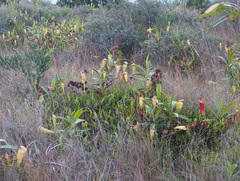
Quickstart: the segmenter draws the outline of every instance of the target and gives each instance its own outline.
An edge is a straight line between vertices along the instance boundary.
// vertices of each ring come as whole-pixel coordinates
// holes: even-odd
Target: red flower
[[[200,97],[199,100],[200,109],[201,115],[205,116],[203,115],[205,115],[204,104],[206,104],[202,101],[203,97]]]
[[[116,63],[117,67],[118,66],[122,63]]]

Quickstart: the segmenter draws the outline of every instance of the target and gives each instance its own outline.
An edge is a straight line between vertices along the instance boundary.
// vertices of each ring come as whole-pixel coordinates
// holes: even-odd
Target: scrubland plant
[[[1,67],[2,66],[8,69],[20,69],[25,76],[27,76],[28,80],[30,84],[34,90],[38,90],[38,88],[40,81],[43,77],[44,76],[44,72],[48,70],[51,66],[52,58],[51,60],[52,50],[48,51],[44,48],[43,47],[39,48],[36,44],[31,43],[27,45],[29,46],[25,46],[24,50],[24,54],[20,53],[18,49],[13,49],[13,53],[14,52],[12,56],[4,55],[6,56],[0,56],[1,63]]]
[[[34,13],[32,5],[17,4],[19,8],[18,20],[23,21],[18,25],[24,25],[24,29],[18,28],[17,24],[5,26],[0,41],[0,70],[0,180],[239,180],[239,107],[239,69],[239,57],[237,47],[221,27],[217,30],[209,29],[199,16],[199,11],[176,3],[140,0],[136,3],[122,2],[110,3],[103,7],[85,6],[71,9],[67,8],[47,7],[45,3],[38,7],[38,13]],[[30,84],[36,92],[26,92],[24,88]],[[29,80],[29,84],[24,84],[24,78]],[[225,46],[225,39],[230,41]],[[26,96],[22,96],[23,91]]]

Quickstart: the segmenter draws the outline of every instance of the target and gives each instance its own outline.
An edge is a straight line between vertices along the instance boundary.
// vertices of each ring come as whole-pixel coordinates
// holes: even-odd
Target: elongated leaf
[[[55,87],[56,81],[55,77],[54,77],[51,83],[51,87]]]
[[[58,75],[56,73],[55,75],[55,82],[58,83],[59,81]]]
[[[226,118],[231,117],[237,114],[237,112],[235,112],[228,114],[226,117]]]
[[[233,105],[233,102],[229,104],[223,109],[223,113],[227,112],[229,108]]]
[[[0,139],[0,142],[7,142],[3,139]]]
[[[82,109],[80,109],[76,111],[73,117],[73,121],[78,120],[76,119],[80,117],[82,113]]]
[[[157,97],[159,101],[161,97],[161,91],[162,93],[161,89],[161,85],[160,83],[157,87],[157,91],[156,89],[157,93]]]
[[[82,111],[84,110],[80,109],[77,111],[76,111],[73,117],[73,121],[78,120],[76,119],[80,117],[82,113],[86,112],[86,110]]]
[[[144,72],[145,75],[146,73],[146,72],[142,66],[138,65],[131,65],[134,66],[140,69]]]
[[[220,113],[222,111],[223,107],[222,99],[220,99],[220,104],[219,102],[220,109]]]
[[[228,57],[228,62],[229,60],[230,64],[234,56],[235,52],[234,51],[230,53]]]
[[[227,65],[228,65],[228,62],[221,56],[217,56]]]
[[[210,108],[206,106],[206,108],[210,110],[214,115],[217,119],[218,117],[218,115]]]
[[[146,78],[145,74],[139,73],[134,73],[131,75],[137,75],[138,76],[145,77]]]
[[[177,101],[172,101],[172,107],[174,107],[176,105]]]
[[[147,71],[146,69],[146,74],[148,74],[150,69],[149,62],[149,55],[148,53],[146,60],[146,65]]]
[[[49,96],[50,92],[49,94],[49,91],[42,86],[41,88],[43,89],[45,93]]]
[[[78,119],[73,123],[72,127],[73,127],[77,124],[85,121],[84,119]]]
[[[67,121],[67,118],[63,117],[56,116],[57,119],[63,119],[63,120]]]
[[[17,146],[5,145],[0,145],[0,149],[18,149],[18,147]]]
[[[214,103],[216,107],[218,112],[220,113],[221,111],[220,106],[215,100]]]
[[[138,79],[140,80],[146,84],[146,79],[142,78]]]
[[[205,13],[199,16],[202,18],[211,16],[219,14],[221,14],[221,12],[212,12],[208,13]]]
[[[216,9],[216,8],[220,6],[220,3],[217,3],[213,5],[206,10],[204,14],[210,13],[211,12]]]
[[[238,12],[236,11],[230,14],[230,18],[231,20],[235,20],[238,16]]]
[[[214,25],[212,26],[215,27],[221,23],[227,20],[229,18],[227,17],[225,18],[224,18],[220,21],[218,22]]]
[[[98,70],[96,69],[93,69],[98,75],[100,79],[102,73]]]
[[[160,118],[169,118],[169,116],[164,114],[159,115]]]
[[[99,79],[95,78],[91,78],[92,80],[101,81]]]
[[[155,124],[151,124],[150,127],[150,129],[154,129],[155,131],[156,125]]]
[[[154,118],[153,111],[151,107],[147,106],[146,108],[148,113],[149,113],[152,118]]]
[[[147,78],[151,78],[152,76],[155,72],[156,71],[152,71],[148,74]]]
[[[188,120],[188,118],[186,116],[182,115],[178,115],[178,118],[185,119],[183,120]]]
[[[161,70],[165,70],[162,68],[156,68],[152,71]]]
[[[222,119],[225,120],[228,115],[228,113],[226,113],[222,115]]]

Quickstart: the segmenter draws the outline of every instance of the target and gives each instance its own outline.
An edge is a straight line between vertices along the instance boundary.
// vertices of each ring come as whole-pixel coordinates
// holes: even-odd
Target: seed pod
[[[54,131],[49,130],[43,127],[39,127],[39,131],[43,133],[50,134],[54,134]]]
[[[127,68],[128,64],[127,60],[126,62],[125,60],[123,67],[123,72],[125,72]]]
[[[183,106],[183,103],[180,99],[176,104],[176,109],[179,109],[181,112],[181,110]]]
[[[117,63],[115,67],[116,67],[116,77],[117,77],[120,70],[120,63]]]
[[[154,107],[156,107],[157,101],[158,101],[157,96],[154,96],[152,99],[153,108]]]
[[[152,129],[150,131],[150,139],[152,140],[154,135],[155,131],[156,130]]]
[[[20,149],[18,150],[17,157],[17,170],[19,171],[20,166],[24,156],[25,156],[25,155],[27,151],[27,150],[24,146],[20,146]]]

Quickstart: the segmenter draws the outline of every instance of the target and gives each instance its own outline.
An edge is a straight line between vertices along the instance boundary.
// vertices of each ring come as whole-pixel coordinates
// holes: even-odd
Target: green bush
[[[209,0],[188,0],[186,4],[186,6],[190,8],[194,8],[202,10],[206,9],[211,3],[211,1]]]
[[[126,11],[129,11],[125,7],[120,5],[119,6],[115,5],[117,6],[113,6],[108,10],[102,7],[94,10],[93,13],[88,16],[86,20],[88,22],[84,24],[84,31],[82,32],[84,45],[85,44],[91,48],[89,49],[98,53],[96,54],[103,57],[108,54],[107,50],[114,51],[121,50],[125,56],[130,55],[133,53],[135,47],[142,38],[135,30],[130,18],[130,14]]]
[[[0,56],[0,65],[6,68],[7,69],[20,69],[28,79],[28,80],[30,84],[33,88],[33,90],[38,90],[39,83],[43,76],[44,76],[44,72],[48,70],[51,66],[52,59],[51,61],[52,50],[48,51],[43,47],[40,48],[35,44],[30,43],[27,47],[26,45],[24,51],[24,57],[20,51],[16,49],[13,49],[14,53],[12,56],[8,57],[9,56],[3,56],[5,57]]]

